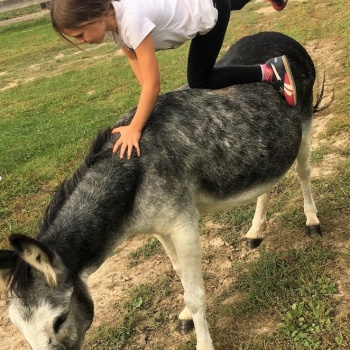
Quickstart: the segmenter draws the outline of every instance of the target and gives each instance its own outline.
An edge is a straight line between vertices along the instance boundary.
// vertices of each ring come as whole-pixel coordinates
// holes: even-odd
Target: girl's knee
[[[205,84],[201,82],[197,81],[188,80],[188,86],[193,89],[196,88],[205,88]]]

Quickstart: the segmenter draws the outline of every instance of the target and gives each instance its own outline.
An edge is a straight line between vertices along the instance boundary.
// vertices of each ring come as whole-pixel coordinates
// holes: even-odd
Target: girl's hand
[[[124,126],[112,129],[112,134],[118,133],[119,132],[120,133],[120,137],[113,147],[113,152],[115,153],[120,147],[120,158],[123,158],[127,148],[127,159],[130,159],[132,152],[134,146],[135,148],[139,157],[140,155],[139,140],[141,136],[141,132],[129,125],[130,126]]]

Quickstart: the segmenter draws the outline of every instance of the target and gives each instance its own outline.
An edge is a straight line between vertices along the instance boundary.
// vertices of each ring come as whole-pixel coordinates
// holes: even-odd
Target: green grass
[[[334,64],[326,66],[326,81],[332,80],[335,97],[331,106],[316,117],[332,116],[319,134],[311,158],[311,166],[332,171],[328,175],[312,178],[312,186],[324,236],[312,242],[304,234],[305,220],[302,207],[302,192],[293,170],[272,190],[268,216],[269,223],[266,239],[258,250],[259,256],[247,262],[241,259],[242,237],[249,227],[255,208],[254,202],[230,212],[204,216],[200,228],[205,239],[211,239],[214,234],[222,237],[232,248],[231,259],[235,262],[229,272],[232,281],[218,292],[219,276],[205,270],[205,281],[208,292],[208,317],[216,348],[222,350],[253,350],[350,349],[350,321],[349,304],[342,305],[340,294],[349,298],[347,272],[350,268],[348,247],[350,243],[349,204],[350,183],[349,143],[350,107],[350,14],[347,0],[331,2],[325,0],[291,1],[282,13],[263,14],[255,11],[267,7],[263,2],[252,2],[243,10],[233,14],[222,51],[231,43],[243,36],[264,30],[277,30],[292,36],[303,44],[315,43],[317,49],[327,45],[325,52],[331,56],[335,54]],[[7,237],[12,233],[36,234],[37,224],[53,192],[64,178],[70,175],[81,162],[97,130],[113,124],[121,116],[137,104],[139,87],[124,57],[116,55],[116,48],[108,40],[105,45],[86,48],[86,52],[80,52],[65,43],[53,31],[47,17],[0,27],[0,177],[0,248],[8,248]],[[117,320],[111,323],[104,322],[96,332],[88,336],[87,349],[137,349],[135,342],[142,333],[159,340],[154,349],[167,349],[171,343],[174,321],[169,319],[173,301],[181,291],[178,280],[174,281],[167,275],[159,280],[140,285],[125,293],[128,300],[113,306]],[[188,43],[179,49],[158,53],[162,82],[162,92],[173,90],[186,82],[186,64]],[[157,240],[149,239],[144,246],[129,255],[129,269],[136,269],[150,258],[165,256]],[[178,342],[178,350],[195,349],[195,337],[191,335]],[[216,258],[216,252],[209,249],[203,255],[209,266]],[[330,166],[326,161],[330,153],[335,161]],[[210,221],[216,226],[215,231],[205,224]],[[16,12],[5,16],[16,17]]]
[[[0,13],[0,22],[3,21],[9,20],[10,19],[14,19],[23,16],[31,14],[35,14],[42,11],[40,5],[38,4],[36,5],[34,5],[22,8],[15,10],[3,12]]]

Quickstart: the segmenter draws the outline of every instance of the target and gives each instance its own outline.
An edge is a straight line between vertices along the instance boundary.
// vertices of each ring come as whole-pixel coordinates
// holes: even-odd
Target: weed
[[[292,308],[282,310],[284,314],[282,319],[283,323],[281,327],[286,336],[292,338],[296,344],[309,349],[320,349],[322,343],[320,335],[324,334],[326,332],[331,330],[332,326],[332,319],[333,307],[325,305],[322,301],[308,302],[303,302],[295,303],[290,307]]]

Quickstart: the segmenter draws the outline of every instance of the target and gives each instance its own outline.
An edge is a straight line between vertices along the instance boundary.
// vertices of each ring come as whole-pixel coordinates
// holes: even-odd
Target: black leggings
[[[252,0],[230,0],[231,6],[231,11],[234,10],[239,10],[243,8],[247,3],[251,1]]]
[[[251,0],[213,0],[214,5],[218,11],[218,19],[216,24],[211,31],[204,35],[197,35],[191,42],[189,51],[187,71],[187,75],[188,83],[191,88],[205,88],[214,89],[223,88],[231,85],[262,81],[262,74],[260,65],[234,65],[214,68],[215,63],[221,48],[229,21],[231,10],[238,10]]]

